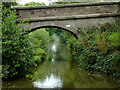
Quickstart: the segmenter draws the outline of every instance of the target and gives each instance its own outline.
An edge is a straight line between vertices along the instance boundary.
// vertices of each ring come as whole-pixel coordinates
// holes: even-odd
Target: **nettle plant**
[[[11,77],[15,76],[24,75],[31,73],[32,69],[32,68],[35,64],[33,58],[32,48],[31,47],[28,41],[29,41],[28,35],[26,34],[25,34],[28,29],[26,31],[22,25],[26,23],[24,22],[28,20],[22,21],[21,20],[19,24],[16,24],[16,20],[15,22],[16,16],[16,12],[14,10],[6,9],[6,7],[3,11],[2,28],[2,77],[4,78]]]

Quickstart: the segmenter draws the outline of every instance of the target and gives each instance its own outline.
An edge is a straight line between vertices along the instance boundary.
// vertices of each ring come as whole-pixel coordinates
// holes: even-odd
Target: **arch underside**
[[[67,31],[71,33],[72,35],[78,39],[78,36],[73,32],[68,29],[58,26],[52,26],[48,25],[50,26],[41,26],[33,28],[32,27],[30,31],[27,32],[29,33],[41,28],[49,28],[50,27],[62,29]]]

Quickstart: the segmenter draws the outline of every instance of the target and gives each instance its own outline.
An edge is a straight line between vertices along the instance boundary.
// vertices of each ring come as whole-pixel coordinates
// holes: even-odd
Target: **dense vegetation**
[[[6,9],[2,12],[4,13],[2,25],[2,49],[3,49],[2,51],[3,55],[2,53],[3,58],[2,63],[2,77],[4,78],[16,76],[23,76],[27,75],[28,76],[27,74],[31,74],[35,68],[35,66],[37,66],[46,59],[47,55],[46,54],[47,50],[47,46],[50,40],[50,38],[49,34],[45,29],[41,29],[33,32],[29,34],[26,34],[26,32],[30,29],[24,29],[23,24],[24,24],[26,23],[24,22],[28,20],[23,21],[19,22],[21,23],[17,25],[15,21],[16,17],[16,15],[15,11],[11,11],[8,9]]]
[[[29,35],[30,39],[30,41],[29,41],[32,47],[33,55],[34,53],[34,58],[37,64],[39,65],[39,63],[40,63],[47,59],[48,55],[47,54],[48,49],[48,45],[50,41],[50,39],[49,32],[48,32],[43,28],[44,29],[39,29],[35,31],[30,33]]]
[[[61,43],[66,44],[66,43],[70,37],[74,37],[73,34],[61,28],[48,27],[47,29],[46,27],[46,31],[48,31],[51,37],[50,41],[51,39],[51,41],[55,40],[56,36],[59,37]]]
[[[70,38],[67,43],[70,50],[75,61],[79,63],[77,64],[84,69],[87,70],[93,70],[101,72],[105,74],[110,75],[117,77],[120,77],[120,56],[119,58],[120,50],[120,44],[118,42],[119,39],[118,35],[120,32],[120,23],[118,23],[113,24],[107,24],[99,29],[96,29],[87,31],[79,29],[80,37],[82,37],[78,40],[77,40],[74,38]]]
[[[10,11],[7,9],[6,8],[3,12],[5,16],[6,14],[5,18],[3,15],[4,20],[3,18],[2,27],[2,58],[3,56],[2,61],[2,77],[14,77],[12,76],[17,75],[21,74],[19,75],[23,74],[22,75],[26,74],[31,73],[31,70],[32,68],[35,64],[33,60],[33,56],[31,52],[32,49],[28,42],[29,40],[27,35],[21,35],[25,33],[24,30],[24,28],[22,26],[23,22],[22,22],[17,26],[15,21],[16,15],[15,16],[15,11]]]
[[[19,4],[15,2],[2,2],[2,7],[5,8],[9,8],[10,10],[11,6],[15,6]]]

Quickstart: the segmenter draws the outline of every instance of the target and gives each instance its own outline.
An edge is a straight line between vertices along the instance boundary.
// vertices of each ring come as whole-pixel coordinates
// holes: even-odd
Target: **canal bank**
[[[37,67],[37,69],[33,75],[33,77],[31,81],[28,79],[19,79],[3,81],[3,88],[118,88],[119,86],[117,82],[113,79],[107,76],[102,75],[98,73],[95,73],[83,70],[79,67],[78,67],[76,63],[73,62],[72,57],[69,51],[66,46],[66,45],[58,43],[51,43],[49,50],[50,50],[49,55],[50,56],[48,60],[46,61],[41,65]]]

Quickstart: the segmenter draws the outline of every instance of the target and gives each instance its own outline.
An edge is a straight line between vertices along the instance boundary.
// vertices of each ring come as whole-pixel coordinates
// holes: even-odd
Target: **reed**
[[[84,40],[80,40],[83,46],[86,47],[86,46],[83,41]]]
[[[102,41],[100,43],[101,47],[100,45],[100,50],[103,50],[103,46]]]
[[[105,37],[103,35],[103,40],[105,48],[107,48],[106,41],[105,42]]]
[[[99,49],[101,49],[99,42],[100,41],[96,41],[96,43]]]

